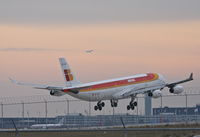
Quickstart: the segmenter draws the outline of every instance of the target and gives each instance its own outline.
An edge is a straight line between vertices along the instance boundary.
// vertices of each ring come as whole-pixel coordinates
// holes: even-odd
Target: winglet
[[[10,81],[15,84],[19,84],[19,82],[11,78],[9,78]]]
[[[193,80],[193,73],[191,73],[189,79],[192,80]]]

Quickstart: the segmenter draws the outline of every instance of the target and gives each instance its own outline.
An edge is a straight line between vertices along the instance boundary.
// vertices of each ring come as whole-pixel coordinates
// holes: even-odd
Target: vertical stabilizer
[[[80,82],[76,80],[76,79],[70,68],[68,63],[66,62],[65,58],[59,58],[60,64],[62,69],[63,75],[64,73],[64,77],[66,84],[66,86],[71,87],[69,86],[74,86],[80,84]]]

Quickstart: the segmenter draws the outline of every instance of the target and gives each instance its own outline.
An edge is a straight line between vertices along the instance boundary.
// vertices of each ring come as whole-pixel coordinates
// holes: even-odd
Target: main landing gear
[[[94,105],[94,109],[96,112],[99,108],[100,112],[102,109],[105,105],[105,103],[104,102],[99,101],[95,107]]]
[[[111,104],[111,107],[117,107],[118,103],[118,100],[110,100]]]
[[[131,99],[130,103],[129,104],[128,106],[127,104],[127,110],[131,110],[130,109],[134,110],[137,105],[137,102],[133,100],[135,100],[135,96],[132,96]]]

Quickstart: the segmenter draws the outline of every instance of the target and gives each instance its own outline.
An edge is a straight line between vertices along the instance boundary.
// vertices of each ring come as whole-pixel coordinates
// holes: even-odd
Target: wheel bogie
[[[131,110],[129,109],[134,110],[137,105],[138,105],[136,100],[135,102],[134,99],[135,101],[135,97],[132,97],[130,102],[128,106],[127,104],[127,110]]]
[[[118,105],[118,100],[110,100],[111,104],[111,107],[117,107]]]
[[[95,111],[99,109],[101,112],[102,108],[106,105],[104,104],[106,103],[99,101],[95,107],[94,108]]]

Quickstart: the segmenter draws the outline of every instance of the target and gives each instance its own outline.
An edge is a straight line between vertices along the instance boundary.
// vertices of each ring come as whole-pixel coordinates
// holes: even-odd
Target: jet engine
[[[169,89],[170,93],[179,94],[183,92],[184,91],[183,86],[179,85],[176,86],[171,88],[170,87],[170,91]]]
[[[64,92],[57,90],[50,90],[50,95],[55,96],[61,96],[65,94]]]
[[[152,92],[152,97],[154,98],[158,98],[162,96],[162,94],[161,90],[156,90]]]

